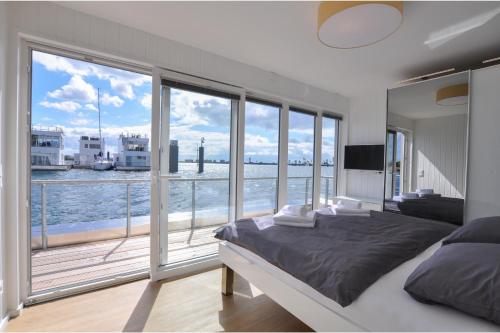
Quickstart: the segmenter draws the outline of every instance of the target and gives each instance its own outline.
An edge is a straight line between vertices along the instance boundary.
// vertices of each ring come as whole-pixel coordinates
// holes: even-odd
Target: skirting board
[[[277,278],[263,268],[229,247],[226,242],[221,242],[219,246],[219,259],[246,280],[255,286],[274,301],[291,313],[310,327],[316,331],[366,331],[366,329],[360,327],[343,317],[332,311],[314,299]]]

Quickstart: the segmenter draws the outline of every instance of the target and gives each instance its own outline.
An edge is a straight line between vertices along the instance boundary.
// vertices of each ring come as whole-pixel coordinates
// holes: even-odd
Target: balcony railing
[[[132,209],[131,204],[132,190],[131,186],[134,184],[140,184],[149,183],[151,179],[92,179],[78,180],[32,180],[32,185],[36,185],[40,186],[40,210],[41,228],[40,232],[41,240],[41,248],[45,249],[49,247],[48,240],[47,205],[47,188],[50,186],[60,185],[71,186],[90,186],[110,184],[119,184],[126,185],[126,222],[125,237],[130,237],[132,234]],[[190,183],[191,190],[191,205],[190,228],[193,229],[197,227],[196,205],[197,197],[196,193],[197,189],[196,185],[199,183],[220,182],[229,182],[229,178],[168,178],[169,182],[176,183]],[[288,180],[304,180],[305,184],[304,195],[304,204],[309,204],[309,194],[312,177],[288,177]],[[321,181],[325,180],[324,187],[322,181],[320,193],[325,193],[323,198],[327,204],[330,193],[330,182],[335,178],[331,176],[322,176]],[[276,191],[278,187],[278,177],[246,177],[244,181],[273,181],[276,189],[274,195],[276,195]],[[113,238],[117,237],[109,237],[108,239]]]

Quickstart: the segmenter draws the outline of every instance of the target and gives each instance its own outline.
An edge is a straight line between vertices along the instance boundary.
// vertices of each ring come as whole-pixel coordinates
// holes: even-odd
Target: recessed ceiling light
[[[356,48],[373,44],[386,38],[398,29],[402,22],[403,18],[403,1],[325,1],[320,3],[318,10],[318,38],[324,44],[330,47],[344,49]]]

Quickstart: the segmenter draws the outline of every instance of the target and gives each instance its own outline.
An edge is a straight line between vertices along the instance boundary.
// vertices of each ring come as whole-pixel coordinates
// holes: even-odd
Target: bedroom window
[[[300,110],[290,108],[289,117],[288,144],[288,172],[287,197],[288,204],[312,204],[313,194],[313,173],[315,156],[314,151],[315,126],[316,114],[311,112]]]
[[[327,115],[323,115],[322,120],[322,132],[321,155],[320,205],[325,206],[332,204],[332,199],[337,195],[337,173],[338,139],[339,119]]]
[[[162,112],[160,128],[161,151],[160,156],[160,246],[161,258],[160,265],[168,265],[189,260],[200,259],[217,253],[217,241],[211,234],[219,226],[230,221],[234,213],[232,178],[234,165],[233,130],[240,97],[237,95],[168,79],[162,79]]]
[[[280,120],[281,105],[269,102],[247,98],[245,105],[245,127],[244,162],[243,217],[251,217],[275,213],[277,208],[278,176],[278,164]]]

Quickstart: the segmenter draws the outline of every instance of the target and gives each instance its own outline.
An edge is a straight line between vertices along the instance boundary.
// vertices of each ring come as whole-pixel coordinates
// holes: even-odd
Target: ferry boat
[[[66,171],[70,169],[72,165],[66,165],[64,162],[64,156],[63,152],[64,144],[64,134],[62,129],[58,127],[49,128],[33,127],[31,134],[31,170],[45,170]]]
[[[142,136],[139,134],[123,134],[119,135],[118,152],[115,157],[115,169],[123,171],[149,171],[151,167],[150,161],[149,140],[146,136]]]

